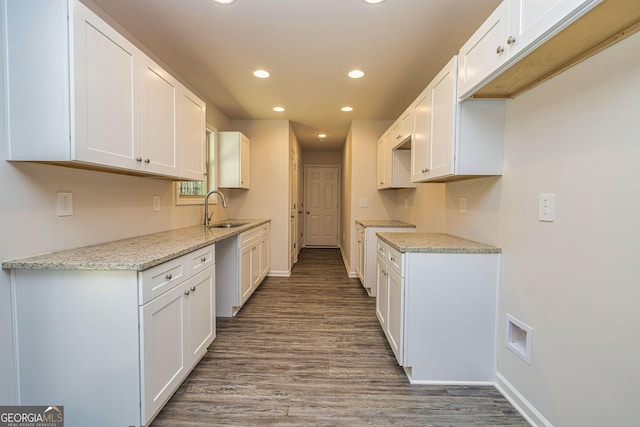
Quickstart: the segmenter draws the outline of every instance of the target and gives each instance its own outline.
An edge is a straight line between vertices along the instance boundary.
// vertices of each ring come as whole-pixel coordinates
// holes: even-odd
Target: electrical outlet
[[[538,217],[539,221],[550,222],[554,221],[555,217],[555,194],[545,193],[547,194],[540,194],[539,196]]]
[[[73,216],[73,200],[71,192],[57,192],[57,216]]]
[[[160,196],[154,195],[153,198],[153,211],[155,212],[159,212],[160,210]]]

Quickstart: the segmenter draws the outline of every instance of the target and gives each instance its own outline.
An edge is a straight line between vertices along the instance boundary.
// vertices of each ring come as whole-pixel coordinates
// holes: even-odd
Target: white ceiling
[[[388,0],[376,5],[369,5],[360,0],[236,0],[232,5],[220,5],[211,0],[92,0],[164,62],[194,89],[231,119],[289,119],[304,150],[340,150],[344,142],[351,120],[393,120],[399,116],[466,40],[502,0]],[[359,80],[349,79],[345,73],[354,68],[362,69],[367,75]],[[259,67],[271,72],[271,78],[263,80],[255,78],[251,73]],[[348,114],[339,110],[344,105],[353,105],[354,111]],[[271,109],[278,104],[285,107],[285,113],[276,113]],[[319,142],[317,135],[320,131],[329,134],[324,142]]]

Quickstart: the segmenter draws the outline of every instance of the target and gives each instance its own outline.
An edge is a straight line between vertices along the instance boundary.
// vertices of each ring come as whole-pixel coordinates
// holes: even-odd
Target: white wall
[[[235,218],[266,218],[271,219],[271,268],[272,274],[287,274],[290,269],[288,241],[289,231],[289,190],[290,126],[288,120],[231,120],[228,130],[240,131],[250,139],[250,190],[222,190],[229,199],[229,216]]]
[[[636,242],[640,240],[640,204],[638,197],[640,181],[640,33],[629,38],[508,103],[506,117],[504,174],[502,178],[491,178],[446,184],[447,232],[496,244],[503,248],[503,261],[499,321],[498,371],[554,426],[625,426],[638,424],[638,403],[640,399],[640,266]],[[503,346],[505,313],[509,313],[532,327],[532,362],[530,367]],[[557,212],[555,222],[547,223],[537,221],[538,194],[547,192],[556,194]],[[468,214],[458,214],[458,197],[468,196]]]

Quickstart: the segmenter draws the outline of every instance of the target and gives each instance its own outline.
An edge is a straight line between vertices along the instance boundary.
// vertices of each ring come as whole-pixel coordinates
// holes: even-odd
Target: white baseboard
[[[272,277],[290,277],[291,275],[291,271],[284,271],[270,270],[267,276]]]
[[[496,382],[495,387],[514,407],[525,419],[530,424],[535,427],[553,427],[553,424],[550,422],[514,387],[499,371],[496,375]]]
[[[345,258],[345,253],[342,249],[342,247],[339,247],[340,252],[342,257],[345,268],[349,278],[358,278],[357,272],[356,271],[351,269],[350,265],[346,257]]]

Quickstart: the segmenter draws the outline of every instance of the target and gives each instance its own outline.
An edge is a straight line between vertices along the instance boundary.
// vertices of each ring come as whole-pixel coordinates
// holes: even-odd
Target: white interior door
[[[305,238],[306,246],[325,246],[336,247],[338,243],[338,216],[339,172],[338,166],[305,166],[305,211],[306,215],[305,226]]]

